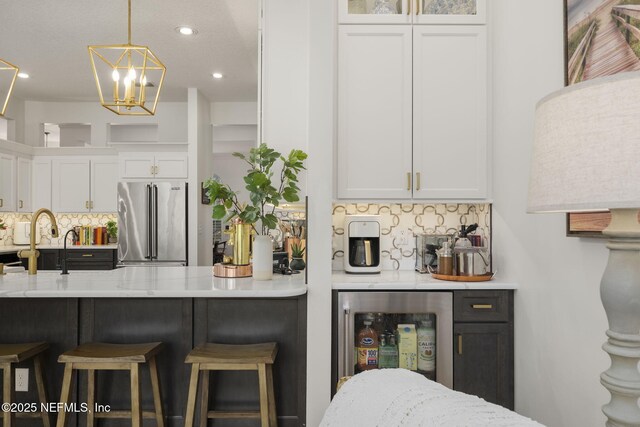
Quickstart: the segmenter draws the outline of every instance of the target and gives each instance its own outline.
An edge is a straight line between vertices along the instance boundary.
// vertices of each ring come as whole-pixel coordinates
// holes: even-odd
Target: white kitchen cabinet
[[[0,212],[14,212],[16,207],[16,195],[15,187],[16,185],[16,166],[15,168],[16,160],[15,156],[7,154],[0,153]]]
[[[412,173],[412,137],[411,133],[412,111],[412,31],[410,26],[360,26],[351,25],[339,27],[338,126],[337,168],[338,198],[410,198]]]
[[[487,197],[487,89],[486,28],[479,26],[413,26],[413,170],[414,174],[413,199],[481,199]]]
[[[70,158],[53,159],[52,164],[52,208],[54,212],[77,213],[81,213],[90,212],[90,160],[83,158]]]
[[[188,179],[188,159],[186,153],[155,153],[128,153],[120,157],[120,178],[125,179]]]
[[[415,199],[448,200],[483,199],[487,197],[487,65],[486,30],[484,26],[468,25],[412,25],[340,25],[339,30],[337,180],[337,197],[343,199]]]
[[[52,160],[49,158],[34,157],[33,162],[32,189],[33,198],[32,199],[32,206],[34,211],[41,208],[52,209]]]
[[[91,212],[117,212],[117,193],[118,171],[118,162],[114,159],[96,159],[91,161],[91,188],[90,192],[91,196],[90,205]]]
[[[67,157],[69,158],[56,158],[52,160],[52,208],[54,212],[84,213],[93,212],[117,212],[116,196],[117,188],[117,161],[112,157],[101,159],[92,159]]]
[[[339,24],[482,24],[486,22],[486,14],[487,0],[385,0],[369,0],[338,0]],[[387,11],[387,13],[378,13],[382,11]]]
[[[20,157],[17,157],[17,212],[32,212],[32,160]]]
[[[184,179],[188,178],[188,162],[186,154],[178,153],[173,153],[169,154],[156,154],[155,159],[155,178],[164,179]]]

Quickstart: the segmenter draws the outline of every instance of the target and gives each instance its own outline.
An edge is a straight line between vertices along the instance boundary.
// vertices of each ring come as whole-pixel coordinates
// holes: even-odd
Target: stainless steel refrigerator
[[[139,182],[119,182],[118,187],[118,258],[121,265],[155,266],[162,265],[187,265],[187,249],[188,245],[187,230],[187,182],[159,182],[155,183]]]

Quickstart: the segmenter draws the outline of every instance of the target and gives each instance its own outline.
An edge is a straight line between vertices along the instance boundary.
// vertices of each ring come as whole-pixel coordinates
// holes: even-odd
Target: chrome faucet
[[[57,237],[59,233],[57,224],[54,216],[52,212],[45,208],[41,208],[33,214],[30,225],[30,250],[22,250],[17,253],[20,258],[28,258],[28,274],[33,275],[37,274],[37,259],[40,253],[35,247],[36,245],[35,239],[36,233],[36,227],[37,221],[40,215],[45,214],[49,216],[51,223],[53,237]]]

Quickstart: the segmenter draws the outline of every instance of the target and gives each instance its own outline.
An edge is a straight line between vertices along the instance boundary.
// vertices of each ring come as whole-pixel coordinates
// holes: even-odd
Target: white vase
[[[273,270],[273,243],[270,236],[266,235],[255,235],[254,238],[252,250],[253,266],[253,276],[254,280],[272,280]]]

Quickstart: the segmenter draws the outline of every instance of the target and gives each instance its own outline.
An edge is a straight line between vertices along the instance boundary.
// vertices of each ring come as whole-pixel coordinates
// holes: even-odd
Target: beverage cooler
[[[452,317],[453,301],[452,292],[339,292],[335,323],[337,327],[337,370],[338,378],[357,374],[365,370],[391,368],[399,367],[415,371],[448,387],[453,388],[453,321]]]

